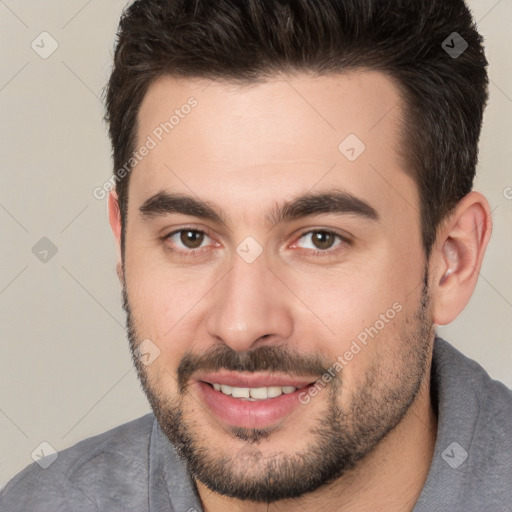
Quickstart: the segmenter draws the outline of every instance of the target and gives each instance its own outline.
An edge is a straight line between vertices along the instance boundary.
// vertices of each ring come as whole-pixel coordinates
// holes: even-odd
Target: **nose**
[[[249,351],[262,345],[278,345],[283,344],[285,340],[291,337],[293,330],[292,304],[290,294],[274,272],[267,267],[267,261],[263,254],[254,262],[248,263],[235,254],[231,269],[218,285],[212,295],[206,326],[209,335],[221,341],[236,351]]]

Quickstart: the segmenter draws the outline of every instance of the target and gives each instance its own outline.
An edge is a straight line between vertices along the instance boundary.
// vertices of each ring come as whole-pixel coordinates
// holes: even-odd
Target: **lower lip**
[[[305,388],[298,389],[292,393],[287,394],[283,394],[277,397],[259,401],[252,401],[232,397],[214,389],[212,386],[203,382],[197,382],[199,393],[202,399],[215,416],[225,423],[234,426],[248,428],[262,428],[267,427],[283,419],[287,416],[301,404],[298,399],[299,394],[304,392]]]

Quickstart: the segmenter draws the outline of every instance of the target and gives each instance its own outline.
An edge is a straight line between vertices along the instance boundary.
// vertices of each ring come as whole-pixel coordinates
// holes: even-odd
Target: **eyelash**
[[[336,231],[325,229],[317,229],[319,228],[305,231],[298,236],[297,241],[301,239],[306,235],[319,232],[333,235],[339,239],[340,243],[333,247],[335,249],[315,250],[307,249],[308,256],[319,257],[327,257],[336,254],[347,246],[351,246],[351,241],[347,238]],[[187,231],[192,231],[197,233],[201,233],[212,239],[214,239],[210,231],[206,229],[198,229],[192,226],[184,226],[179,229],[172,232],[162,237],[162,242],[166,242],[174,235]],[[206,251],[209,247],[201,247],[201,248],[185,250],[175,249],[168,246],[169,250],[177,254],[185,256],[195,257],[200,255]]]

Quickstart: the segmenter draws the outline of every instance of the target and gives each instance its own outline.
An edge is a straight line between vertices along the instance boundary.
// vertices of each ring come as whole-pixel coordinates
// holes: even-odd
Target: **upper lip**
[[[304,387],[316,381],[317,378],[287,376],[278,374],[266,373],[245,373],[225,371],[215,372],[202,374],[195,376],[195,380],[213,384],[230,385],[228,386],[243,388],[253,388],[277,386],[292,386],[298,388]]]

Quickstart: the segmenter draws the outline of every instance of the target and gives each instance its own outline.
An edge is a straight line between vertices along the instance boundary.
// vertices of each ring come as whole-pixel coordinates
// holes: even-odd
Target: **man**
[[[512,392],[436,335],[435,327],[456,319],[472,296],[492,229],[488,201],[472,187],[488,79],[482,41],[462,0],[273,0],[138,0],[123,14],[106,104],[116,170],[109,196],[109,217],[119,251],[118,274],[121,282],[133,360],[154,413],[64,450],[47,470],[33,464],[12,480],[2,492],[1,510],[215,511],[512,511]]]

